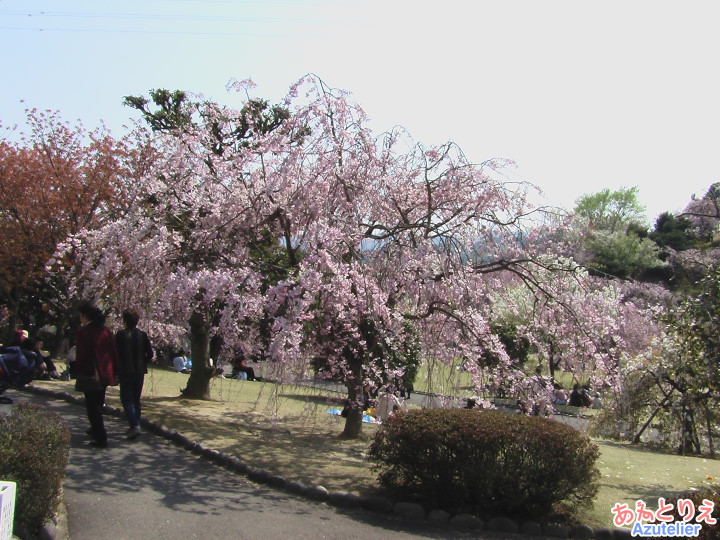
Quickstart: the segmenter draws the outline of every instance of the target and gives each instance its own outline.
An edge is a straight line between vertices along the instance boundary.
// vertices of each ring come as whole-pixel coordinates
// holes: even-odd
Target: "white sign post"
[[[10,540],[12,537],[16,492],[16,486],[15,482],[0,481],[0,540]]]

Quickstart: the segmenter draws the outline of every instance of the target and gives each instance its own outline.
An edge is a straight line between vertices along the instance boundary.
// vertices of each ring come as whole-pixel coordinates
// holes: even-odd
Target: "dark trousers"
[[[120,397],[130,427],[138,426],[141,415],[141,404],[140,399],[144,382],[144,373],[137,375],[127,375],[119,377]]]
[[[100,442],[107,442],[107,435],[104,424],[103,417],[103,407],[105,402],[106,388],[95,392],[85,392],[87,415],[90,422],[91,429],[91,433],[94,439]]]
[[[48,356],[46,357],[41,357],[41,360],[44,361],[48,374],[49,373],[57,372],[57,368],[50,357]]]

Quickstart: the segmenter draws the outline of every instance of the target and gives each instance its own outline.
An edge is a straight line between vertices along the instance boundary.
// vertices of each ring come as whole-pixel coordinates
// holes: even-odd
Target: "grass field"
[[[369,439],[377,429],[376,425],[364,424],[364,440],[350,441],[339,439],[344,419],[327,413],[335,404],[339,394],[315,388],[276,385],[271,383],[216,379],[212,383],[212,401],[193,401],[178,397],[189,376],[156,367],[147,375],[143,400],[145,416],[179,431],[213,448],[236,456],[247,463],[304,483],[322,485],[332,491],[339,490],[360,494],[373,494],[377,489],[374,476],[364,459]],[[653,452],[625,444],[597,440],[601,453],[598,464],[601,474],[601,488],[593,508],[580,514],[580,520],[592,526],[611,526],[611,507],[619,501],[633,505],[637,499],[643,499],[651,507],[656,505],[658,497],[670,497],[689,489],[719,483],[720,461]],[[72,382],[42,381],[34,384],[72,392]],[[455,374],[448,372],[446,385],[462,390],[463,381],[452,380]],[[108,404],[119,406],[117,387],[108,391]]]

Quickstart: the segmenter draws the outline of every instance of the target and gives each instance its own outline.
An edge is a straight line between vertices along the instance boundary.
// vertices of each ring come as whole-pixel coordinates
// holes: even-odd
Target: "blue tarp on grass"
[[[367,414],[363,414],[362,422],[366,423],[377,424],[382,423],[376,418]],[[327,413],[335,415],[340,416],[342,411],[336,408],[327,411]]]

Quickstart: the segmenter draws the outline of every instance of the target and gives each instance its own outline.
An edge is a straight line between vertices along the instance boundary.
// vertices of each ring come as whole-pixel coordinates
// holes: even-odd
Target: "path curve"
[[[357,509],[341,509],[259,485],[182,449],[165,439],[146,432],[134,442],[124,439],[125,422],[106,414],[110,448],[101,450],[87,446],[87,423],[83,407],[52,397],[8,391],[7,395],[15,400],[42,403],[62,416],[71,431],[71,452],[64,485],[64,499],[68,514],[67,523],[71,540],[174,540],[216,538],[249,539],[335,539],[352,540],[434,538],[517,540],[528,537],[479,531],[467,532],[432,526],[428,523],[408,522],[400,518]]]

